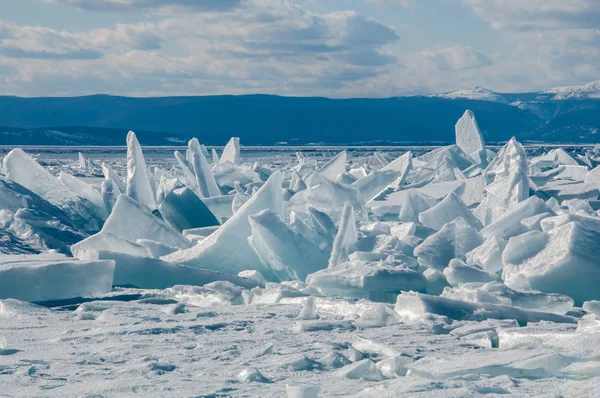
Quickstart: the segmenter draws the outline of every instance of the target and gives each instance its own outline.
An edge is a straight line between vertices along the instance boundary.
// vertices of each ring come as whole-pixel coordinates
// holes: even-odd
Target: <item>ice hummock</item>
[[[158,209],[162,217],[174,228],[180,232],[187,229],[193,229],[220,225],[219,221],[199,197],[190,189],[186,187],[176,187],[166,194],[159,205]]]
[[[103,208],[100,208],[88,200],[80,196],[71,189],[59,183],[59,181],[42,166],[20,149],[13,150],[3,158],[3,167],[7,178],[23,186],[38,195],[45,200],[59,208],[68,215],[74,225],[88,232],[96,232],[101,228],[104,221],[103,214]]]
[[[100,233],[111,233],[133,242],[139,239],[157,240],[164,244],[179,248],[187,248],[191,246],[191,242],[162,220],[153,214],[145,207],[141,205],[128,196],[122,194],[118,199],[111,214],[105,223]]]
[[[254,288],[262,284],[254,280],[212,270],[201,269],[163,261],[155,258],[139,256],[111,251],[101,250],[91,254],[91,258],[96,258],[100,260],[111,260],[115,263],[113,284],[117,286],[132,286],[147,289],[164,289],[179,285],[203,286],[210,283],[219,282],[228,282],[247,289]]]
[[[442,272],[447,267],[451,260],[457,258],[462,260],[468,252],[481,245],[484,241],[479,232],[460,217],[446,224],[437,232],[426,239],[414,249],[414,254],[417,258],[420,265],[427,268],[432,268]]]
[[[392,302],[400,292],[405,290],[424,291],[426,282],[424,277],[412,268],[404,264],[390,264],[379,261],[364,261],[356,260],[343,263],[336,267],[319,271],[308,276],[307,284],[327,296],[341,296],[370,299],[375,301]]]
[[[548,156],[546,147],[523,147],[513,139],[497,154],[487,149],[476,157],[458,145],[404,154],[398,149],[368,154],[362,149],[348,150],[343,164],[338,157],[329,179],[320,174],[318,156],[279,156],[254,158],[248,163],[231,161],[193,168],[209,154],[199,142],[171,161],[152,157],[153,168],[143,167],[157,206],[154,210],[128,196],[119,175],[127,172],[127,163],[103,155],[103,179],[94,159],[41,161],[37,168],[14,152],[7,157],[13,168],[26,165],[41,182],[27,175],[18,176],[45,196],[7,178],[0,178],[0,252],[19,253],[18,259],[0,259],[0,295],[61,306],[58,312],[10,299],[0,299],[0,356],[9,360],[0,369],[8,385],[22,395],[39,395],[39,387],[72,388],[71,379],[52,380],[39,376],[61,367],[65,376],[76,371],[83,385],[92,380],[85,368],[103,358],[103,370],[126,394],[139,388],[149,393],[170,390],[174,383],[183,396],[198,393],[164,374],[190,373],[211,394],[233,393],[222,382],[239,378],[233,394],[280,396],[285,385],[309,378],[319,385],[324,395],[507,395],[555,394],[585,396],[600,373],[597,358],[600,324],[596,251],[600,226],[597,176],[594,168],[600,161],[600,147],[553,150]],[[101,232],[90,236],[80,220],[88,220],[65,204],[64,189],[79,202],[111,212]],[[30,383],[21,383],[18,362],[35,354],[36,346],[55,346],[43,356],[48,365],[28,364]],[[196,169],[219,182],[218,194],[204,197],[200,192]],[[80,360],[66,365],[56,354],[76,344]],[[183,362],[181,352],[200,352],[219,366],[203,361]],[[137,335],[149,344],[130,344]],[[130,361],[132,348],[143,361]],[[288,388],[295,394],[314,389]],[[189,336],[205,336],[200,345]]]
[[[229,219],[214,233],[205,240],[193,247],[179,251],[164,257],[163,260],[189,266],[236,274],[243,270],[254,269],[259,269],[263,267],[260,260],[247,242],[247,238],[252,235],[252,228],[248,217],[266,209],[270,209],[278,215],[283,215],[282,176],[281,172],[275,172],[263,186]]]
[[[266,209],[248,218],[253,231],[248,239],[250,245],[265,267],[260,271],[269,280],[273,281],[296,280],[304,281],[308,275],[327,267],[328,256],[319,247],[302,235],[295,232],[280,219],[278,215],[269,209]]]
[[[470,226],[479,230],[482,226],[478,219],[474,216],[470,210],[454,192],[450,192],[443,200],[432,207],[418,214],[418,220],[425,226],[437,230],[441,229],[446,224],[457,218],[461,218],[469,224]]]
[[[62,300],[81,297],[94,297],[110,292],[112,287],[114,269],[115,265],[114,261],[107,261],[101,260],[91,261],[79,260],[56,254],[42,254],[38,255],[0,255],[0,299],[9,298],[33,302],[42,302],[56,300]]]
[[[482,302],[477,303],[435,296],[413,292],[407,292],[399,295],[396,302],[395,310],[402,318],[408,322],[413,322],[422,320],[429,314],[442,315],[454,320],[475,320],[479,321],[487,319],[514,319],[523,324],[533,322],[548,321],[558,323],[576,323],[576,319],[571,317],[552,313],[547,313],[535,311],[525,310],[512,306]]]
[[[576,305],[581,305],[585,301],[599,299],[597,287],[600,282],[598,269],[600,265],[597,260],[596,255],[600,249],[600,220],[595,223],[586,223],[574,221],[557,227],[547,232],[528,233],[520,245],[512,245],[512,237],[503,255],[504,265],[503,279],[509,287],[524,289],[532,289],[550,293],[559,293],[567,295],[574,300]]]
[[[301,191],[292,196],[288,202],[291,209],[301,213],[308,213],[310,208],[314,208],[326,214],[337,222],[340,219],[343,207],[345,202],[349,202],[354,210],[355,214],[359,219],[363,220],[367,218],[367,210],[358,189],[353,186],[337,182],[333,182],[317,173],[313,173],[305,178],[307,189]]]

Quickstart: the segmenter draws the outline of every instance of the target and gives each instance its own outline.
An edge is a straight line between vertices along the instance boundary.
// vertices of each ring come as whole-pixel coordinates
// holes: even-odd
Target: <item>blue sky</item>
[[[2,0],[0,4],[0,94],[27,96],[68,96],[101,93],[141,96],[267,93],[286,95],[320,95],[332,97],[381,97],[442,92],[479,86],[502,92],[534,91],[558,86],[577,85],[600,79],[600,0],[132,0]]]

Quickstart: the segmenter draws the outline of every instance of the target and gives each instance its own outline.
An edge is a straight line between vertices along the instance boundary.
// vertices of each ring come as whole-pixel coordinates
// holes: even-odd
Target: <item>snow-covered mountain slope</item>
[[[579,100],[584,99],[600,99],[600,80],[583,85],[579,86],[572,86],[555,88],[543,91],[542,93],[547,94],[554,94],[551,100],[570,100],[575,99]]]
[[[465,99],[481,101],[485,101],[503,103],[508,103],[508,99],[503,96],[502,94],[496,93],[488,89],[480,87],[476,87],[469,89],[464,89],[446,93],[432,95],[435,97],[450,99]]]

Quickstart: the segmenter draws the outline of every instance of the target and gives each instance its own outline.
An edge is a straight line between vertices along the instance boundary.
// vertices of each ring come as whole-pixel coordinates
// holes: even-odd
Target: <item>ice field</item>
[[[109,147],[67,148],[1,148],[0,195],[0,396],[112,397],[116,396],[173,397],[500,397],[600,397],[600,146],[560,147],[521,144],[517,136],[502,146],[486,146],[474,114],[468,110],[455,126],[456,145],[440,147],[398,148],[241,147],[236,137],[223,148],[207,148],[194,138],[186,148],[141,148],[133,131],[126,136],[127,148]]]

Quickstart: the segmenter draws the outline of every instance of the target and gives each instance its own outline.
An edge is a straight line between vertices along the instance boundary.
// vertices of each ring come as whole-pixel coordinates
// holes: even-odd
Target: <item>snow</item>
[[[552,100],[586,99],[596,99],[600,98],[600,81],[596,81],[581,86],[577,86],[561,87],[548,90],[541,92],[547,94],[554,94]]]
[[[490,90],[485,88],[479,87],[475,87],[470,89],[466,89],[445,93],[434,95],[437,97],[452,99],[463,99],[485,101],[503,103],[509,102],[501,95]]]
[[[13,396],[244,396],[554,396],[587,396],[600,378],[597,356],[600,326],[598,262],[600,223],[596,166],[600,161],[597,149],[525,147],[513,138],[497,154],[473,139],[482,152],[475,156],[459,145],[438,148],[306,149],[303,156],[286,149],[268,150],[241,147],[232,139],[223,162],[213,157],[208,165],[210,150],[191,139],[185,157],[171,148],[142,149],[130,134],[127,161],[123,150],[99,149],[35,155],[40,163],[17,149],[8,154],[0,184],[0,252],[10,254],[0,258],[0,350],[3,393]],[[215,181],[213,193],[201,193],[206,181]],[[128,195],[128,186],[146,194]]]

